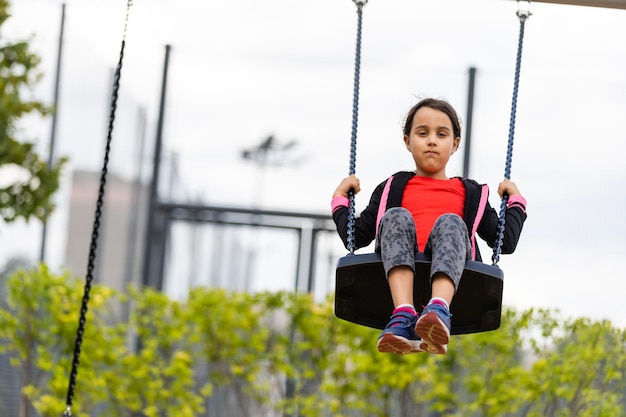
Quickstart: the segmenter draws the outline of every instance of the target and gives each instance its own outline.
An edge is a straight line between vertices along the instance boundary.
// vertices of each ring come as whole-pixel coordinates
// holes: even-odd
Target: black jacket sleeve
[[[355,220],[355,239],[356,249],[364,247],[368,245],[375,239],[376,233],[376,221],[378,213],[379,205],[383,190],[386,180],[376,187],[371,197],[368,205]],[[333,219],[336,225],[337,231],[347,249],[348,227],[348,207],[338,207],[333,214]]]
[[[520,237],[523,226],[527,216],[523,209],[516,205],[513,205],[505,210],[505,231],[501,248],[501,254],[510,254],[514,252]],[[490,248],[495,248],[498,236],[498,226],[499,216],[495,209],[487,203],[486,209],[477,231],[479,236],[486,241]]]

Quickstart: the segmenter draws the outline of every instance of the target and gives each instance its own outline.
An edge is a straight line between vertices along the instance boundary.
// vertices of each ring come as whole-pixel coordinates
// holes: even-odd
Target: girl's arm
[[[360,182],[358,178],[354,175],[350,175],[349,177],[344,178],[338,186],[333,195],[333,198],[340,196],[347,198],[349,194],[350,188],[354,190],[355,196],[360,190]]]
[[[502,254],[508,254],[513,253],[519,240],[524,223],[527,217],[526,210],[526,200],[521,194],[516,184],[508,179],[504,179],[498,186],[498,193],[501,197],[504,192],[507,192],[509,196],[505,213],[505,231],[501,251]],[[479,236],[485,240],[491,248],[495,247],[498,231],[499,214],[488,204],[478,229]]]
[[[521,195],[521,194],[516,184],[508,179],[505,178],[499,185],[498,188],[498,193],[502,198],[503,193],[506,192],[508,193],[509,197],[512,196],[517,195]]]
[[[347,248],[348,216],[348,207],[349,203],[348,196],[348,192],[352,187],[357,194],[360,190],[360,186],[358,178],[353,175],[343,179],[333,194],[332,204],[331,202],[333,219],[336,225],[338,233]],[[355,221],[355,238],[356,248],[360,248],[368,245],[374,240],[375,236],[376,218],[378,211],[378,207],[384,185],[384,181],[375,189],[365,210],[362,211]]]

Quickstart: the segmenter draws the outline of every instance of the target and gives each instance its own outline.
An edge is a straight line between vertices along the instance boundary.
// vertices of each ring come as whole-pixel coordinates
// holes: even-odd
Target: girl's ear
[[[456,137],[454,140],[453,152],[455,152],[457,151],[461,140],[460,137]]]
[[[408,136],[406,135],[404,135],[403,139],[408,150],[410,151],[410,141]]]

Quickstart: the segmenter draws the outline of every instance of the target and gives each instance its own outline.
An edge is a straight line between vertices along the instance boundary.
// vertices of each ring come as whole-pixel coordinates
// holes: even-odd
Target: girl
[[[488,187],[472,180],[458,177],[447,178],[446,166],[451,155],[458,149],[461,133],[459,120],[456,112],[450,104],[442,100],[429,98],[419,102],[408,111],[403,131],[404,143],[414,159],[416,170],[412,172],[398,172],[377,186],[367,207],[356,220],[355,237],[357,248],[367,246],[376,238],[375,249],[381,256],[395,307],[389,322],[378,338],[377,347],[380,352],[411,353],[425,350],[445,355],[450,337],[451,317],[449,307],[460,281],[466,259],[481,260],[476,241],[476,233],[493,248],[497,238],[498,215],[488,202]],[[505,191],[509,196],[506,212],[506,225],[502,247],[502,254],[511,253],[515,250],[526,216],[526,202],[513,182],[506,179],[499,184],[498,191],[501,197]],[[413,299],[414,253],[420,250],[431,257],[431,280],[432,298],[418,316]],[[360,191],[359,179],[353,175],[342,180],[333,195],[332,212],[339,234],[347,247],[348,199],[349,190]]]

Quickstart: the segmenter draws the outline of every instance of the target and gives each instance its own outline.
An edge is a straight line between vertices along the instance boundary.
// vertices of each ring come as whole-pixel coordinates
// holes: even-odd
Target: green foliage
[[[541,353],[539,358],[531,367],[528,379],[523,387],[534,393],[533,403],[528,412],[528,416],[616,416],[625,414],[624,395],[626,388],[626,331],[613,328],[608,321],[593,322],[588,319],[581,318],[564,323],[550,334],[551,348]]]
[[[10,184],[1,184],[0,189],[0,215],[7,223],[20,218],[28,220],[32,217],[43,219],[54,209],[51,199],[52,194],[58,189],[60,172],[67,160],[63,157],[49,167],[35,151],[34,144],[29,142],[20,142],[16,137],[18,120],[31,113],[47,114],[51,111],[40,102],[23,98],[23,93],[30,90],[40,79],[40,74],[36,72],[39,61],[39,57],[30,51],[28,41],[9,44],[0,44],[0,169],[5,170],[4,175],[15,178]],[[0,0],[0,25],[9,18],[8,1]]]
[[[82,295],[82,285],[80,281],[70,279],[68,275],[54,276],[44,264],[35,269],[17,271],[7,282],[7,297],[8,309],[0,309],[0,352],[9,353],[12,363],[19,369],[24,387],[22,402],[29,401],[44,415],[58,415],[65,407],[64,399],[78,321],[78,311]],[[95,403],[98,398],[100,380],[91,376],[97,366],[103,367],[110,352],[105,347],[116,340],[110,340],[123,335],[118,328],[107,324],[102,313],[107,301],[113,294],[111,290],[101,287],[95,287],[90,301],[91,311],[97,313],[88,315],[89,326],[85,333],[84,356],[81,371],[83,377],[80,391],[85,393],[82,404]]]
[[[271,412],[304,416],[434,416],[549,416],[626,416],[626,333],[607,322],[596,322],[586,319],[562,320],[556,312],[546,310],[504,311],[501,329],[493,332],[453,337],[447,355],[414,354],[403,356],[377,353],[375,346],[378,331],[335,319],[332,300],[317,304],[310,296],[281,293],[248,294],[201,288],[192,290],[185,302],[172,301],[165,295],[149,289],[130,289],[127,296],[94,284],[92,290],[72,415],[86,416],[95,409],[99,416],[152,416],[263,415]],[[19,271],[7,280],[8,307],[0,310],[0,349],[11,356],[24,381],[23,397],[44,417],[62,414],[83,288],[83,282],[65,275],[54,275],[43,265],[29,271]],[[128,321],[117,322],[113,307],[126,304],[132,312]]]

